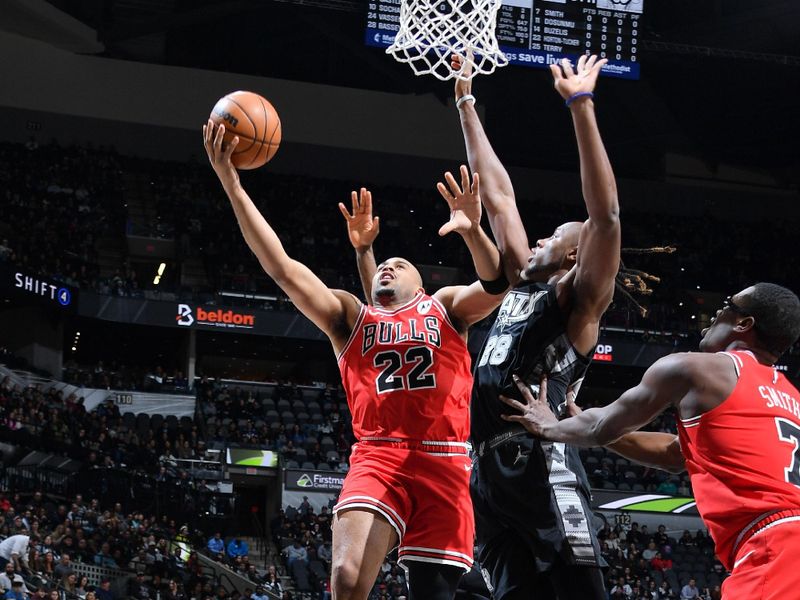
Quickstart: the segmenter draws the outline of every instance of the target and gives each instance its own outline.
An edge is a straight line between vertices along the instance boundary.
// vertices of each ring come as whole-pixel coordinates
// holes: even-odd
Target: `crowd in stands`
[[[191,598],[206,600],[231,597],[202,571],[197,553],[180,546],[190,542],[189,529],[165,518],[146,516],[140,512],[124,512],[120,503],[103,506],[97,498],[87,499],[78,494],[69,503],[37,492],[28,497],[0,493],[0,563],[4,571],[0,576],[0,586],[11,593],[4,597],[24,600],[35,597],[56,600],[115,600],[127,597],[139,600],[182,600]],[[82,564],[112,569],[98,585],[91,585]],[[120,569],[131,574],[126,590],[112,590],[112,583],[120,584]]]
[[[692,535],[687,529],[677,539],[671,536],[664,525],[659,526],[655,532],[649,532],[647,526],[640,526],[634,521],[629,528],[605,526],[599,533],[602,554],[609,566],[605,576],[610,599],[639,600],[720,600],[722,583],[727,574],[721,563],[714,558],[714,542],[701,530]]]
[[[349,412],[341,386],[308,387],[279,383],[269,391],[246,391],[238,387],[219,386],[204,377],[198,382],[198,395],[205,418],[206,436],[210,443],[244,445],[255,445],[267,449],[279,451],[287,467],[347,471],[350,447],[354,441]]]
[[[141,224],[146,235],[176,239],[177,262],[193,256],[205,262],[208,284],[202,289],[180,291],[203,293],[212,302],[215,291],[224,289],[278,295],[277,287],[263,273],[234,225],[232,212],[212,172],[204,162],[173,163],[124,157],[107,148],[71,147],[34,143],[26,144],[0,144],[0,203],[4,217],[0,221],[0,259],[78,287],[117,295],[139,295],[152,284],[142,281],[124,250],[127,214],[125,181],[139,179],[143,184],[145,198],[155,213],[154,222]],[[679,307],[695,289],[714,290],[725,295],[758,279],[791,284],[799,263],[791,243],[797,224],[795,218],[751,220],[745,226],[727,221],[717,211],[698,218],[653,213],[636,198],[624,203],[623,245],[627,247],[677,246],[678,254],[623,256],[630,266],[662,277],[649,301],[650,314],[645,318],[622,299],[605,317],[609,324],[684,331],[697,330],[690,306]],[[350,197],[348,192],[370,182],[335,181],[262,172],[246,181],[251,195],[275,223],[288,253],[313,267],[328,285],[356,291],[360,289],[354,264],[342,269],[342,257],[352,256],[335,204]],[[431,184],[430,190],[373,185],[376,212],[382,216],[382,236],[378,243],[378,254],[392,253],[423,264],[435,262],[469,271],[471,262],[462,243],[435,235],[432,224],[446,219],[447,211]],[[531,196],[531,191],[517,190],[523,221],[531,224],[531,235],[545,235],[559,223],[581,217],[582,206]],[[106,237],[123,249],[122,263],[101,273],[98,257],[99,242]]]
[[[662,524],[654,533],[634,521],[629,527],[605,525],[599,532],[602,555],[608,564],[605,578],[610,600],[720,600],[721,585],[727,574],[721,563],[715,559],[713,541],[702,531],[685,531],[676,539]],[[272,523],[271,529],[275,545],[281,549],[281,568],[292,577],[296,591],[310,598],[325,598],[330,589],[331,540],[331,508],[323,506],[317,513],[306,499],[298,506],[281,510]],[[370,595],[370,600],[405,600],[408,594],[405,571],[398,566],[396,555],[392,554],[385,561]],[[477,572],[465,576],[462,587],[471,589],[462,596],[475,599],[490,596]],[[280,582],[275,583],[259,582],[271,590],[281,594]],[[221,542],[213,538],[208,543],[209,549],[221,547]]]

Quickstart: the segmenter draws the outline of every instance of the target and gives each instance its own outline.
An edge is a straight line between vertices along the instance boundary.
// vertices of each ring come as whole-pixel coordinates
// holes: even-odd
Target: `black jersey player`
[[[517,376],[537,392],[541,374],[548,376],[547,399],[555,411],[562,404],[569,386],[580,386],[597,342],[600,318],[612,300],[620,257],[620,224],[615,179],[597,127],[592,94],[604,60],[582,56],[575,69],[567,60],[551,67],[557,92],[564,98],[572,117],[579,150],[582,190],[589,219],[583,222],[565,223],[530,247],[518,212],[509,176],[493,151],[475,111],[470,82],[456,82],[456,98],[471,168],[481,174],[483,202],[504,261],[506,276],[513,287],[506,296],[477,359],[471,407],[471,436],[476,455],[471,484],[476,520],[478,557],[496,600],[523,599],[605,599],[599,548],[591,523],[588,483],[576,449],[559,443],[543,443],[528,435],[522,427],[503,418],[509,411],[498,395],[520,397],[512,377]]]

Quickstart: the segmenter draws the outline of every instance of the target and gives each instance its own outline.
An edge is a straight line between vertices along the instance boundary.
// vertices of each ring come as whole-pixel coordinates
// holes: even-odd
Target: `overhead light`
[[[79,337],[81,335],[80,331],[77,331],[76,333],[76,337]]]
[[[160,276],[158,275],[157,274],[154,278],[153,283],[154,285],[158,285],[160,282]]]
[[[162,276],[166,267],[166,264],[162,262],[160,264],[157,272],[159,276]]]
[[[72,346],[71,350],[74,352],[77,349],[76,346]]]

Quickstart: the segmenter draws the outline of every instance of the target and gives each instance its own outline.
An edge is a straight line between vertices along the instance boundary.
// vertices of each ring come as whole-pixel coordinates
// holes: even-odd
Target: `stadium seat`
[[[618,484],[617,489],[620,491],[631,491],[631,486],[628,484],[624,482]]]
[[[289,410],[286,410],[281,413],[281,420],[285,426],[289,427],[296,423],[296,419],[294,413]]]
[[[321,451],[327,453],[332,450],[335,450],[335,443],[331,437],[326,436],[321,439],[320,443]]]
[[[261,403],[263,411],[265,412],[273,410],[277,410],[277,407],[275,401],[269,398],[265,398]]]
[[[308,413],[304,412],[300,412],[295,415],[297,420],[297,424],[304,425],[308,423],[310,419],[310,415]]]
[[[279,413],[275,410],[268,410],[264,416],[266,421],[271,424],[272,423],[280,421],[280,417]]]
[[[297,400],[296,400],[292,403],[291,407],[292,411],[296,414],[300,412],[305,412],[306,410],[306,405],[303,401]]]
[[[297,461],[293,460],[287,460],[285,464],[286,468],[291,469],[299,469],[300,467],[299,463]]]
[[[305,470],[315,470],[316,468],[315,464],[309,461],[306,461],[302,463],[301,468]]]
[[[159,414],[155,414],[150,416],[150,428],[155,432],[161,429],[164,422],[164,416]]]
[[[307,406],[307,411],[312,415],[323,412],[322,411],[322,409],[319,403],[315,401],[311,401]]]
[[[280,412],[287,411],[291,409],[291,405],[289,401],[283,398],[281,398],[276,404],[276,409]]]
[[[321,425],[323,422],[323,417],[321,413],[312,413],[310,419],[310,423],[313,425]]]
[[[603,484],[603,489],[610,490],[616,490],[617,488],[615,484],[609,481],[604,481]]]

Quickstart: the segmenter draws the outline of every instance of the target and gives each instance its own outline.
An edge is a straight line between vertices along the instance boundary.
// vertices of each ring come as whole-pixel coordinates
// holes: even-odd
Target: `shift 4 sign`
[[[69,306],[72,302],[72,294],[68,288],[64,287],[57,283],[49,281],[20,272],[14,273],[14,287],[21,292],[31,294],[43,299],[55,302],[65,307]]]

